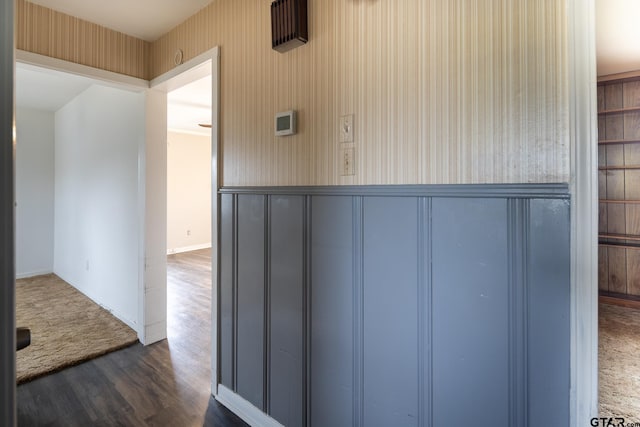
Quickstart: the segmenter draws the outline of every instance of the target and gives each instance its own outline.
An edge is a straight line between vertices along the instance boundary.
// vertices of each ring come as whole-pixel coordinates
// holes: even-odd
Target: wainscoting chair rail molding
[[[535,184],[470,184],[466,185],[448,184],[386,185],[340,186],[280,186],[276,187],[264,186],[238,187],[226,186],[219,190],[220,194],[286,195],[323,195],[364,196],[422,197],[457,197],[464,198],[473,197],[490,198],[494,197],[505,198],[519,198],[530,199],[534,198],[557,199],[570,199],[569,187],[568,183],[537,183]]]

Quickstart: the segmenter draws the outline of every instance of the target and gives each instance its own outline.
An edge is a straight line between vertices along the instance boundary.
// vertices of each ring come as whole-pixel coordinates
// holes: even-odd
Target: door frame
[[[571,344],[570,373],[571,377],[570,404],[570,425],[574,427],[588,425],[591,418],[598,416],[598,296],[597,273],[598,260],[597,245],[598,216],[597,133],[595,13],[595,0],[567,0],[567,68],[569,115],[571,214]]]
[[[15,93],[14,86],[15,64],[14,41],[14,0],[0,0],[0,90],[3,95],[0,99],[0,292],[0,348],[4,349],[0,353],[0,426],[14,426],[16,422],[16,370],[15,294],[15,255],[14,251],[15,215],[14,171],[15,159]]]
[[[158,97],[153,103],[164,101],[164,118],[153,119],[159,113],[151,106],[148,110],[147,122],[151,121],[153,128],[152,132],[164,132],[163,144],[158,144],[157,149],[164,151],[163,167],[159,167],[152,175],[147,174],[147,207],[145,227],[149,232],[142,242],[148,250],[158,250],[153,247],[153,235],[163,235],[165,244],[162,248],[164,263],[164,273],[158,271],[151,275],[159,280],[163,277],[164,294],[166,295],[166,182],[167,177],[166,162],[166,94],[172,90],[210,74],[212,93],[211,124],[211,241],[212,245],[211,258],[211,279],[212,283],[211,298],[211,394],[217,396],[218,370],[218,320],[218,223],[219,213],[218,192],[220,180],[221,162],[219,139],[220,128],[219,124],[220,110],[220,48],[216,46],[150,81],[149,90]],[[161,219],[159,209],[149,209],[149,203],[159,205],[159,201],[164,204],[164,212]],[[148,193],[151,186],[157,190],[155,195]],[[147,139],[147,148],[156,143]],[[166,333],[166,303],[164,310],[165,320],[165,335]],[[147,306],[146,310],[154,308]]]

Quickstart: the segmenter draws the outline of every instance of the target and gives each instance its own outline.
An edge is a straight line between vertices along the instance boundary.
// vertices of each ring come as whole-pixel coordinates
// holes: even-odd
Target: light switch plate
[[[340,135],[339,139],[341,143],[352,142],[354,141],[354,130],[353,126],[354,118],[353,114],[348,114],[350,115],[345,115],[340,117]]]
[[[341,150],[341,176],[350,176],[355,174],[354,160],[355,156],[355,148],[347,148]]]

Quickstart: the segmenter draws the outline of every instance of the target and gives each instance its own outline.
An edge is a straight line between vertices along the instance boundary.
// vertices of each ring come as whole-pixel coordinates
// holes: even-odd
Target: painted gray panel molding
[[[235,323],[235,261],[238,257],[235,253],[236,245],[235,232],[238,228],[235,224],[236,218],[236,211],[235,206],[236,196],[225,194],[220,197],[220,247],[224,249],[220,251],[219,270],[220,274],[219,305],[218,311],[220,328],[219,335],[220,344],[219,367],[220,383],[235,391],[234,375]]]
[[[567,185],[506,186],[410,186],[414,194],[406,194],[406,186],[333,188],[312,189],[268,188],[221,191],[221,318],[232,318],[233,326],[221,321],[220,338],[221,380],[227,378],[224,366],[237,370],[236,392],[286,425],[335,426],[411,425],[432,427],[455,424],[528,426],[568,424],[569,407],[569,310],[569,199]],[[257,312],[246,310],[252,300]]]
[[[509,272],[510,285],[509,293],[509,425],[527,426],[528,416],[527,392],[528,388],[527,349],[528,319],[527,289],[529,282],[527,274],[527,262],[529,251],[530,213],[530,200],[524,199],[510,199],[507,204]]]
[[[368,427],[405,426],[416,426],[419,412],[418,389],[418,301],[418,200],[414,197],[395,198],[391,204],[387,197],[366,197],[363,201],[363,285],[364,369],[363,373],[364,387],[364,414],[363,425]]]
[[[265,410],[265,372],[266,358],[265,343],[266,339],[265,304],[265,256],[266,198],[259,195],[239,195],[237,203],[237,264],[236,335],[235,367],[236,371],[236,391],[247,400],[260,409]]]
[[[507,217],[507,204],[505,199],[452,199],[434,198],[432,209],[433,248],[432,265],[433,297],[432,304],[433,328],[433,422],[434,426],[449,425],[469,425],[480,426],[509,425],[509,336],[508,332],[509,280]]]
[[[570,291],[570,237],[567,231],[570,227],[569,201],[559,200],[531,200],[529,212],[529,237],[527,259],[527,364],[529,374],[527,394],[528,398],[528,426],[544,425],[557,427],[569,425],[569,396],[566,392],[570,386],[570,325],[569,321]],[[550,418],[544,414],[553,414]]]
[[[432,301],[433,294],[432,277],[432,238],[433,234],[432,225],[432,198],[418,198],[418,243],[417,247],[418,257],[418,338],[418,403],[419,407],[418,420],[418,426],[433,427],[433,342]]]
[[[310,399],[309,418],[311,426],[324,426],[351,427],[359,424],[354,421],[357,415],[354,410],[355,383],[359,381],[354,371],[354,316],[358,316],[354,306],[355,288],[353,284],[354,270],[354,219],[354,203],[351,197],[333,196],[318,196],[313,198],[311,206],[311,234],[310,239],[311,271],[310,374]]]
[[[272,196],[269,201],[270,237],[269,248],[270,252],[268,317],[269,321],[269,356],[268,371],[269,385],[268,402],[269,414],[283,425],[293,427],[304,425],[303,413],[304,407],[303,381],[305,370],[304,349],[304,326],[305,309],[304,296],[305,280],[304,276],[305,198],[301,196]]]

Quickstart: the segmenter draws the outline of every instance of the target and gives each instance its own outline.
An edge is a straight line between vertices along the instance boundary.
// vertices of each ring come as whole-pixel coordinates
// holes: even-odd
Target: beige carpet
[[[57,276],[52,274],[17,280],[16,285],[16,325],[31,328],[31,346],[17,352],[17,380],[18,384],[124,347],[136,342],[138,337],[133,330]]]
[[[599,304],[599,409],[601,417],[624,417],[626,422],[640,422],[640,310],[606,304]]]

